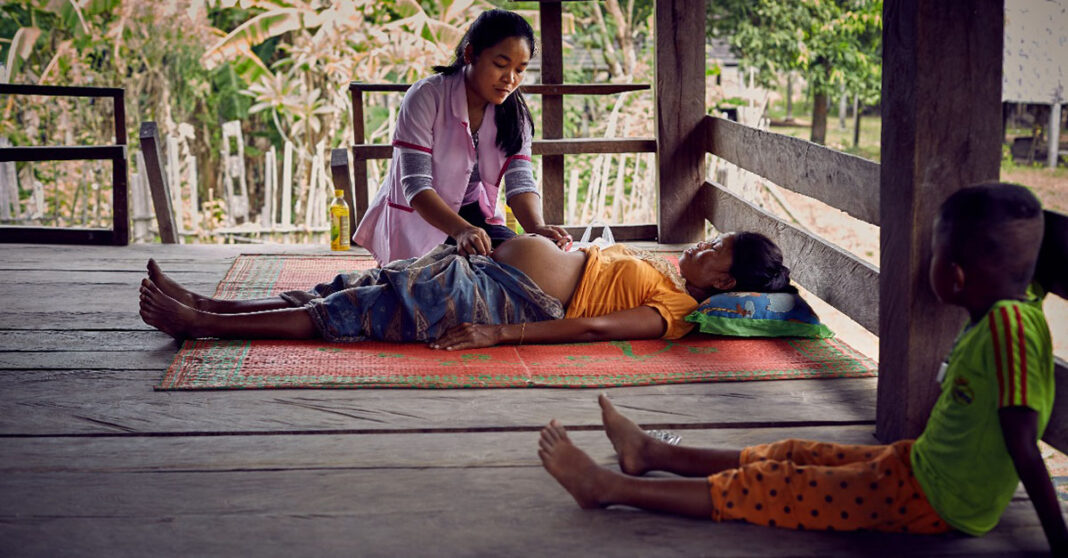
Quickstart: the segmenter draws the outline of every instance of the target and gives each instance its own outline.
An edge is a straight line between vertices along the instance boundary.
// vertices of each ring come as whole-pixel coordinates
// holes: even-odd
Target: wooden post
[[[1059,156],[1059,143],[1062,99],[1059,94],[1052,99],[1050,109],[1050,118],[1047,130],[1048,143],[1047,150],[1047,166],[1053,170],[1057,167]]]
[[[142,122],[139,134],[142,153],[144,157],[145,164],[142,172],[148,179],[157,221],[161,242],[167,244],[178,244],[178,235],[174,226],[169,189],[162,166],[159,135],[156,123],[152,121]]]
[[[113,177],[112,210],[114,235],[111,240],[114,245],[128,245],[130,230],[128,174],[128,164],[125,149],[121,160],[113,160],[113,166],[112,171]],[[118,89],[113,96],[113,102],[115,122],[115,141],[117,145],[126,146],[128,141],[125,118],[126,118],[124,89]]]
[[[1059,296],[1068,300],[1068,269],[1063,264],[1068,258],[1068,215],[1045,210],[1045,231],[1038,263],[1035,274],[1037,280],[1048,289],[1048,296]],[[1059,389],[1054,390],[1056,397],[1053,408],[1043,439],[1047,443],[1063,453],[1068,453],[1068,389],[1063,388],[1068,385],[1068,363],[1060,359],[1055,359],[1055,384]]]
[[[876,436],[885,442],[920,435],[939,390],[934,377],[965,317],[963,310],[938,303],[930,288],[928,278],[932,222],[940,203],[951,193],[967,185],[999,178],[1001,146],[1001,79],[1004,13],[1003,0],[926,2],[922,0],[887,0],[884,5],[882,113],[883,125],[880,182],[881,217],[880,347]]]
[[[280,202],[281,206],[281,216],[280,225],[285,229],[292,224],[292,177],[293,155],[294,148],[293,143],[287,140],[284,145],[283,160],[282,195]]]
[[[350,230],[355,232],[356,228],[355,224],[361,220],[368,208],[369,203],[368,186],[368,166],[367,159],[359,157],[353,151],[353,203],[350,213],[353,225]],[[351,84],[350,89],[353,107],[353,122],[354,144],[359,145],[366,141],[365,132],[362,90],[358,88],[356,84]]]
[[[655,0],[655,49],[656,79],[655,104],[657,131],[657,179],[659,192],[658,207],[658,238],[661,243],[685,243],[700,240],[704,232],[704,218],[696,197],[704,181],[704,136],[703,121],[705,114],[705,0]]]
[[[17,183],[16,166],[14,162],[4,162],[0,164],[0,221],[17,221],[20,216],[20,207]],[[0,137],[0,148],[10,147],[10,140],[6,137]]]
[[[541,83],[546,84],[563,84],[562,35],[562,8],[560,2],[543,2],[539,4],[542,45],[541,60]],[[542,155],[542,192],[543,216],[547,224],[564,224],[564,155]],[[563,96],[558,94],[543,94],[542,99],[542,138],[547,139],[563,139]]]

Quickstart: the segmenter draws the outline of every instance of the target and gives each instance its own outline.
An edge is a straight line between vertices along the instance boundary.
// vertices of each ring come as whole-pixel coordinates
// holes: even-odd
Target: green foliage
[[[860,94],[865,104],[877,103],[881,81],[881,58],[882,0],[721,0],[709,3],[707,14],[709,35],[719,37],[726,37],[746,68],[755,68],[761,85],[771,85],[783,72],[798,71],[805,76],[814,92],[836,95],[843,83],[850,93]]]

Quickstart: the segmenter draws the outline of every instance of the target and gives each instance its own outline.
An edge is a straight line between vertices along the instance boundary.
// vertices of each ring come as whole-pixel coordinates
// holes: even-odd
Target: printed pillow
[[[727,292],[711,296],[685,318],[687,322],[697,323],[701,332],[721,335],[749,337],[799,337],[820,338],[833,337],[833,332],[822,323],[809,305],[796,293]]]

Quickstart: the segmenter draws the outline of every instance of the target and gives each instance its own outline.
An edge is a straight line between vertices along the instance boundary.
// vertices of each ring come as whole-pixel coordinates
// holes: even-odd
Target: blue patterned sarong
[[[289,291],[280,295],[292,305],[305,307],[325,340],[333,342],[355,342],[369,339],[402,342],[426,342],[439,338],[448,328],[462,323],[489,324],[521,323],[564,318],[564,309],[560,301],[544,292],[520,270],[483,256],[460,257],[455,246],[442,245],[423,257],[394,261],[381,268],[368,270],[360,273],[338,275],[332,282],[320,284],[309,291]]]

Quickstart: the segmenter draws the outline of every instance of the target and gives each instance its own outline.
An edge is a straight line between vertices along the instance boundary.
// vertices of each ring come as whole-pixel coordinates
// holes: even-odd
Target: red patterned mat
[[[505,346],[461,352],[434,351],[424,345],[373,342],[336,344],[315,341],[186,340],[157,389],[342,388],[390,387],[429,388],[547,387],[601,387],[711,381],[735,381],[773,379],[863,377],[876,375],[876,364],[837,339],[741,339],[694,334],[677,341],[637,341],[542,345]],[[214,296],[230,299],[270,296],[286,290],[306,289],[339,273],[370,268],[373,260],[355,256],[313,256],[239,255]]]

